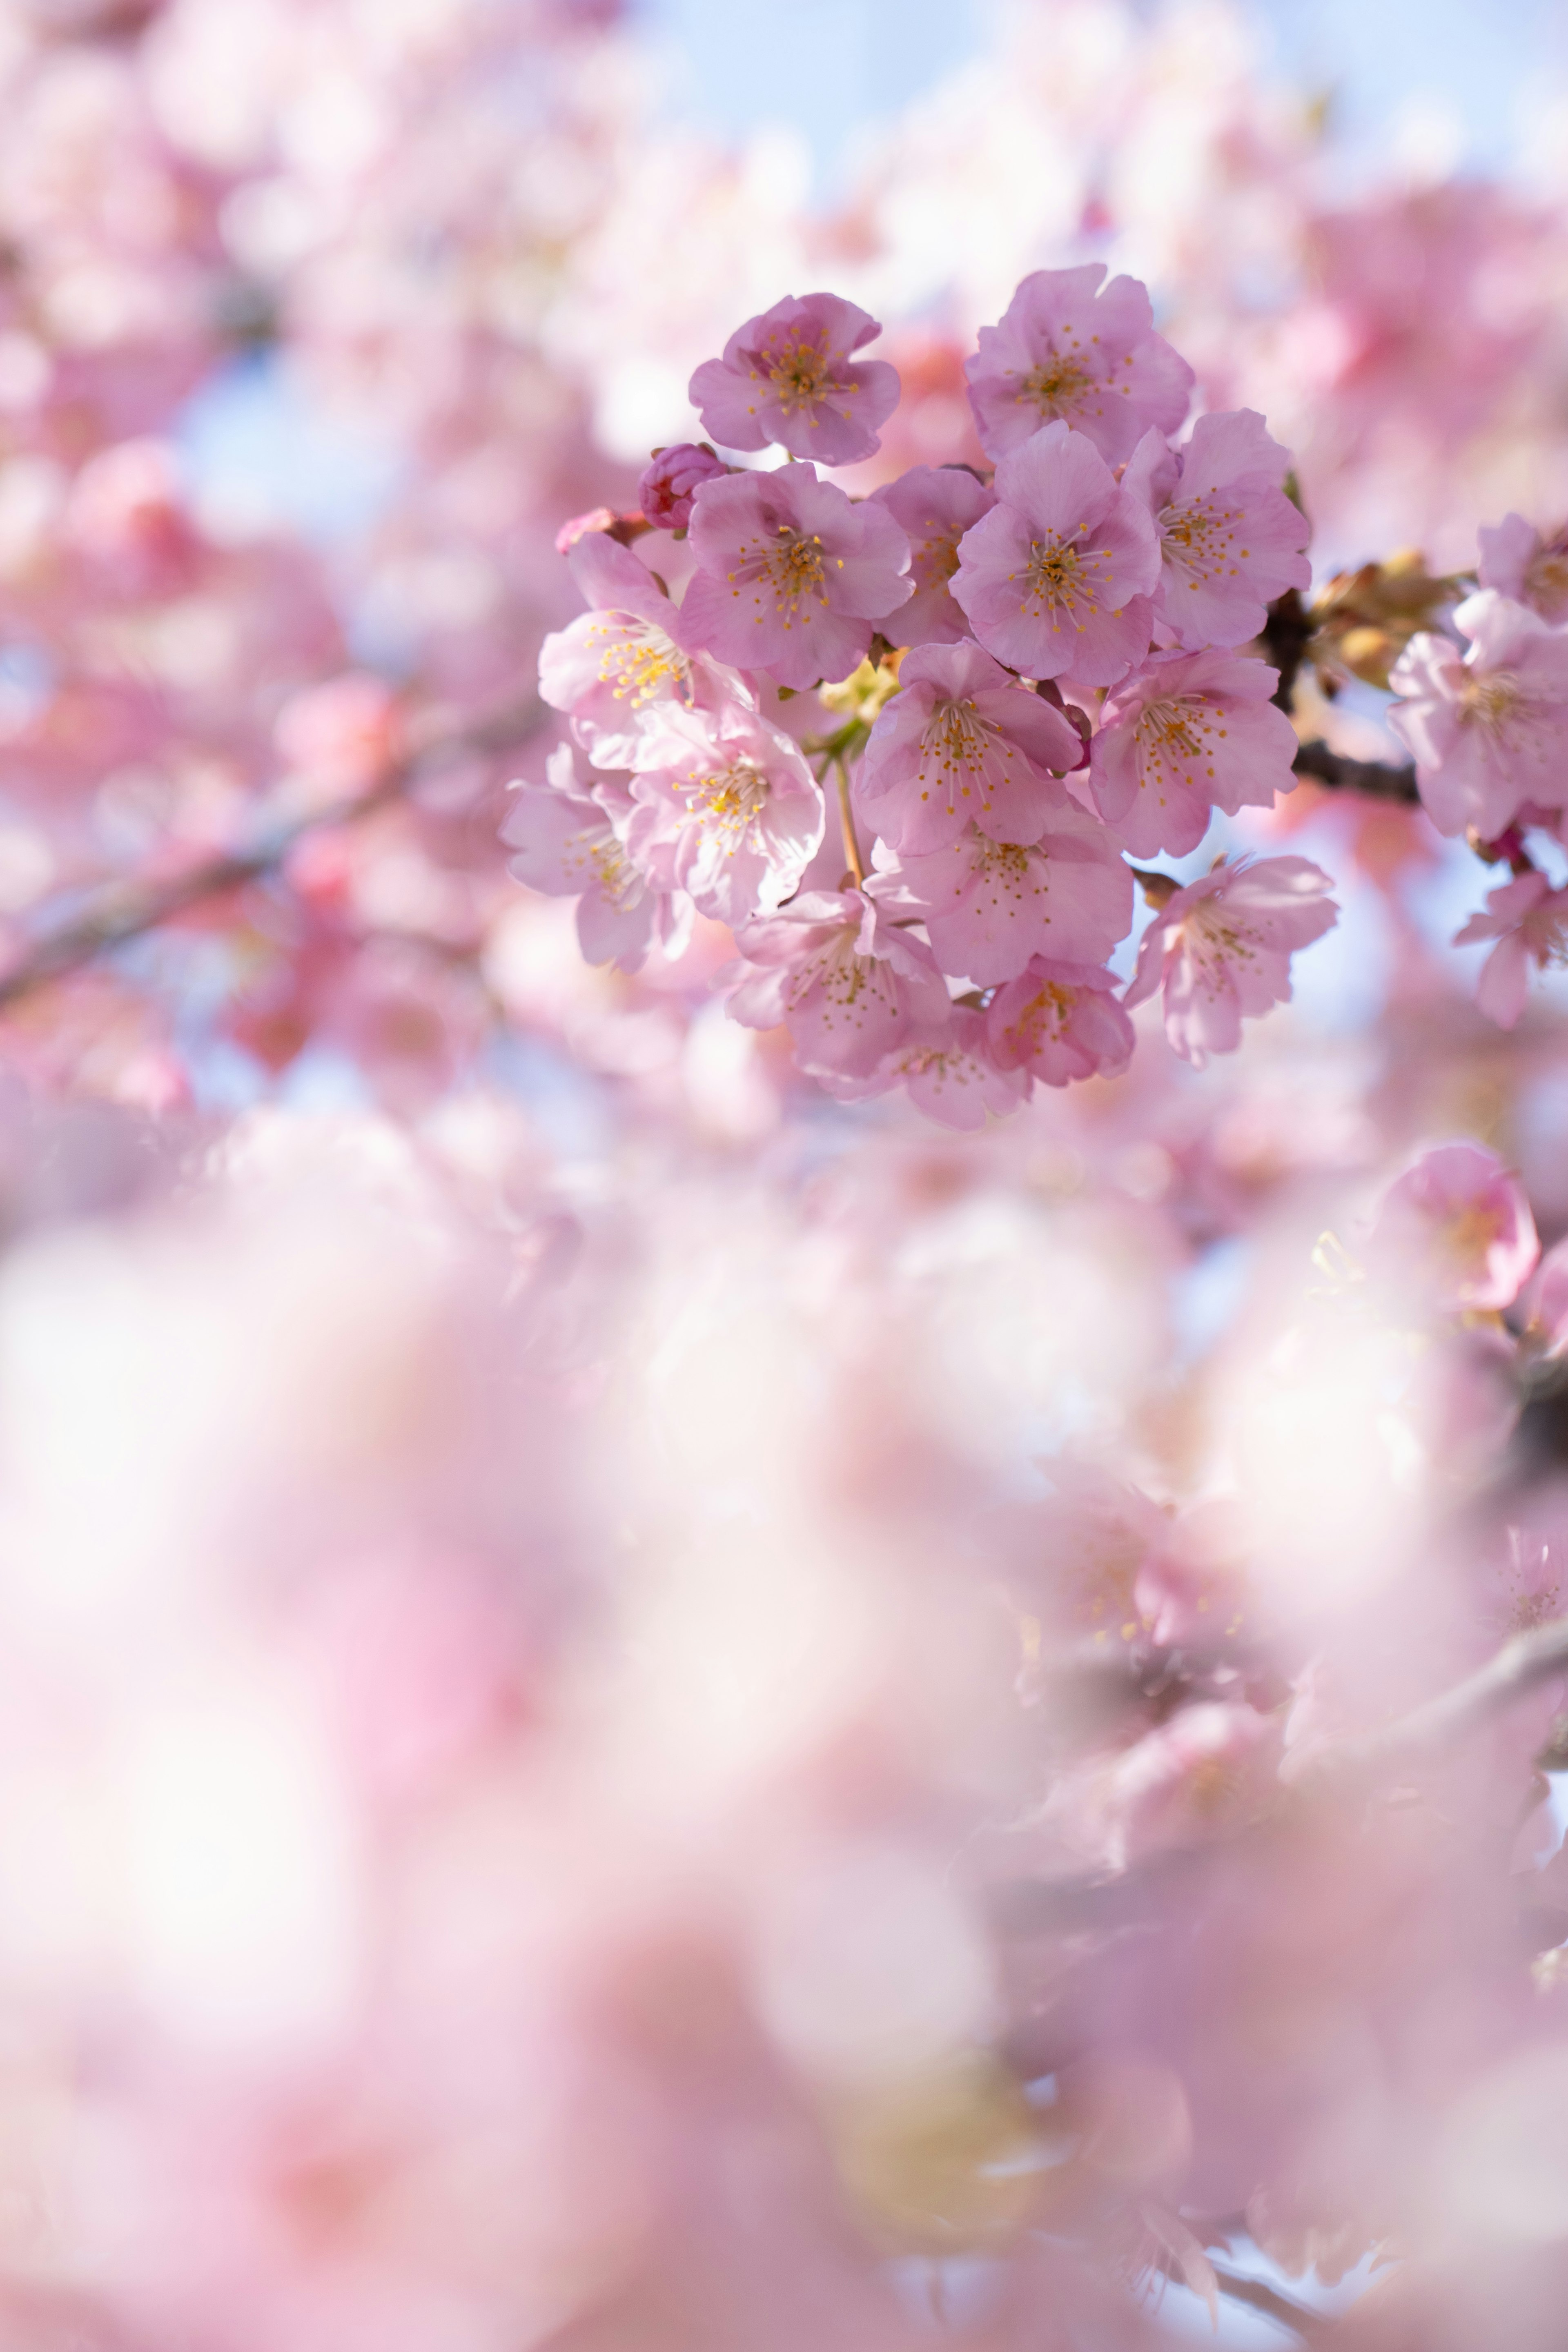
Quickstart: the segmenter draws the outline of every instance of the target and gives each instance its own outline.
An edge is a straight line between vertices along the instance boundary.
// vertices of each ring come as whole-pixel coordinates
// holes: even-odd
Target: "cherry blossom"
[[[1309,533],[1306,520],[1279,486],[1289,459],[1255,411],[1244,410],[1202,416],[1181,450],[1173,450],[1156,431],[1144,435],[1128,465],[1123,484],[1148,501],[1160,541],[1162,570],[1154,607],[1186,647],[1241,645],[1262,631],[1268,603],[1289,588],[1307,588],[1312,575],[1304,551]]]
[[[1098,810],[1136,856],[1163,851],[1180,856],[1197,847],[1207,829],[1213,806],[1233,814],[1244,805],[1267,806],[1295,785],[1292,765],[1299,740],[1288,717],[1271,702],[1278,674],[1259,662],[1213,650],[1187,655],[1173,651],[1157,655],[1111,692],[1090,745],[1090,786]]]
[[[1128,457],[1146,428],[1173,432],[1183,421],[1194,376],[1191,368],[1153,330],[1148,290],[1137,280],[1120,276],[1106,282],[1102,263],[1069,269],[1035,272],[1023,279],[998,325],[980,329],[977,353],[966,364],[970,398],[986,452],[999,460],[1046,425],[1060,419],[1085,436],[1112,464]]]
[[[1469,642],[1463,653],[1451,640],[1430,634],[1417,635],[1390,676],[1396,699],[1388,720],[1415,757],[1423,803],[1440,832],[1455,835],[1474,825],[1486,839],[1495,838],[1526,801],[1559,808],[1568,797],[1563,761],[1568,752],[1568,636],[1552,630],[1537,614],[1488,588],[1465,600],[1454,614],[1455,625]]]
[[[1018,686],[1005,669],[971,641],[964,645],[923,646],[908,655],[900,667],[899,689],[873,725],[857,777],[856,803],[883,837],[901,851],[915,853],[948,846],[971,822],[991,837],[1026,842],[1038,838],[1051,809],[1066,802],[1057,776],[1078,766],[1080,739],[1061,713]]]
[[[1482,968],[1477,990],[1477,1003],[1502,1029],[1512,1029],[1525,1008],[1531,963],[1542,970],[1568,963],[1568,890],[1553,890],[1545,876],[1531,869],[1489,894],[1485,911],[1473,915],[1456,936],[1456,945],[1491,940],[1497,942]]]
[[[705,362],[693,375],[689,393],[707,431],[726,447],[758,451],[773,441],[795,457],[837,467],[872,455],[879,446],[878,429],[898,404],[898,373],[885,362],[853,357],[882,331],[877,321],[852,303],[826,292],[784,298],[731,335],[721,359]]]
[[[908,601],[882,617],[882,632],[895,644],[911,646],[958,642],[969,634],[966,616],[951,593],[951,583],[959,565],[958,547],[966,530],[994,505],[994,491],[963,466],[918,466],[871,493],[893,517],[909,539],[911,553],[910,577],[914,590]]]
[[[1165,1034],[1174,1052],[1202,1070],[1212,1054],[1231,1051],[1240,1043],[1242,1017],[1261,1013],[1290,997],[1290,956],[1332,928],[1340,911],[1327,898],[1331,881],[1319,868],[1300,856],[1222,861],[1207,875],[1165,898],[1141,940],[1137,970],[1122,1001],[1131,1007],[1162,991]]]
[[[840,1100],[860,1100],[901,1086],[916,1108],[941,1126],[969,1133],[982,1129],[989,1117],[1003,1118],[1016,1110],[1030,1087],[1028,1074],[1020,1067],[1005,1066],[994,1054],[985,1017],[973,1007],[952,1004],[939,1017],[926,1013],[916,1022],[911,1034],[888,1053],[870,1074],[862,1077],[823,1076],[825,1088]]]
[[[670,887],[661,892],[627,847],[636,807],[624,782],[600,776],[585,790],[576,777],[572,748],[559,745],[547,761],[545,784],[519,783],[500,835],[513,854],[509,865],[515,877],[535,890],[578,898],[577,928],[583,952],[590,962],[616,961],[627,969],[638,968],[657,938],[669,945],[679,942],[687,902]]]
[[[736,936],[742,960],[727,1003],[732,1018],[751,1027],[787,1026],[804,1068],[849,1077],[868,1076],[912,1032],[921,1015],[946,1017],[947,991],[929,949],[902,930],[877,903],[859,890],[804,892],[773,917],[751,921]]]
[[[1536,1265],[1541,1249],[1530,1205],[1516,1175],[1491,1150],[1472,1143],[1451,1143],[1427,1150],[1389,1188],[1381,1204],[1369,1244],[1374,1260],[1390,1265],[1449,1310],[1496,1310],[1510,1306]]]
[[[1000,660],[1031,677],[1053,678],[1068,673],[1089,687],[1113,684],[1146,652],[1150,633],[1149,594],[1159,578],[1159,545],[1145,505],[1118,485],[1092,442],[1058,420],[1000,458],[994,482],[997,505],[963,537],[952,591],[983,645]]]
[[[1514,602],[1524,604],[1554,627],[1568,618],[1568,527],[1560,528],[1548,538],[1519,514],[1510,512],[1500,525],[1480,528],[1479,576],[1481,588],[1494,590]]]
[[[637,494],[640,511],[653,527],[673,532],[685,530],[689,524],[693,498],[701,482],[721,478],[730,470],[708,445],[680,444],[657,451],[639,480]]]
[[[1001,1067],[1026,1069],[1036,1079],[1056,1087],[1093,1076],[1115,1076],[1127,1067],[1135,1045],[1132,1025],[1118,999],[1111,975],[1095,965],[1035,956],[1020,975],[995,990],[985,1013],[991,1052]]]
[[[677,640],[678,611],[639,559],[599,530],[576,541],[570,556],[574,576],[594,607],[565,629],[547,636],[540,652],[540,692],[548,704],[570,716],[574,735],[596,767],[629,767],[638,744],[641,717],[650,705],[665,700],[689,701],[745,695],[740,680],[720,682],[714,666],[694,659]]]
[[[922,916],[942,969],[984,985],[1017,977],[1036,954],[1072,961],[1100,962],[1128,929],[1131,913],[1131,874],[1121,858],[1115,836],[1077,807],[1064,804],[1050,811],[1034,843],[1001,842],[973,829],[942,850],[902,856],[874,877],[869,887],[878,898]]]
[[[910,593],[908,541],[889,515],[871,502],[856,507],[839,488],[819,479],[813,467],[796,463],[770,473],[745,473],[700,486],[694,505],[689,536],[699,566],[680,607],[680,642],[749,668],[763,668],[782,685],[796,689],[847,676],[869,648],[873,624]]]
[[[634,761],[634,792],[639,805],[627,835],[640,864],[668,889],[685,891],[700,911],[731,923],[774,909],[794,893],[824,834],[823,793],[795,741],[742,703],[731,704],[718,714],[692,711],[671,702],[647,713]]]

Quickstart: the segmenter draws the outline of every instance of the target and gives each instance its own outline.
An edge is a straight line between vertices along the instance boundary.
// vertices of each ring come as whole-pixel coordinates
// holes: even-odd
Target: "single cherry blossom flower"
[[[1209,1702],[1184,1706],[1122,1752],[1109,1772],[1101,1791],[1108,1832],[1108,1858],[1118,1870],[1147,1854],[1206,1841],[1264,1811],[1278,1791],[1281,1734],[1270,1719],[1246,1704]]]
[[[1509,513],[1500,524],[1479,530],[1479,583],[1531,608],[1552,625],[1559,625],[1568,619],[1568,523],[1546,536],[1517,513]]]
[[[900,383],[896,370],[886,362],[852,356],[881,331],[879,322],[851,302],[827,292],[786,298],[741,327],[727,341],[721,359],[704,362],[691,377],[689,396],[700,412],[704,430],[725,447],[752,452],[776,442],[796,457],[837,467],[868,457],[879,447],[879,430],[899,403]]]
[[[1485,910],[1473,915],[1456,936],[1456,946],[1491,939],[1498,942],[1482,968],[1477,990],[1477,1004],[1500,1028],[1512,1029],[1525,1007],[1531,962],[1540,969],[1568,964],[1568,889],[1553,890],[1545,875],[1531,869],[1488,894]]]
[[[1102,286],[1103,263],[1037,273],[1023,278],[999,324],[979,330],[976,352],[966,363],[969,395],[984,448],[999,459],[1047,424],[1060,419],[1085,435],[1110,463],[1125,460],[1147,428],[1171,433],[1182,424],[1194,376],[1192,369],[1153,329],[1148,289],[1138,280],[1121,275]]]
[[[1152,614],[1148,597],[1160,575],[1159,546],[1146,504],[1118,485],[1094,444],[1059,421],[1047,426],[999,461],[994,485],[998,504],[964,534],[952,591],[982,644],[1002,662],[1033,678],[1054,678],[1068,672],[1088,686],[1113,685],[1148,649]]]
[[[1259,661],[1217,650],[1188,654],[1175,651],[1156,655],[1118,688],[1106,704],[1090,746],[1090,788],[1098,809],[1135,855],[1186,855],[1202,842],[1215,805],[1232,814],[1244,805],[1270,806],[1277,793],[1292,791],[1298,739],[1289,718],[1271,702],[1279,674]]]
[[[744,704],[731,704],[715,715],[668,702],[647,714],[634,764],[633,792],[638,804],[628,835],[639,863],[667,889],[684,889],[700,912],[731,924],[775,908],[793,894],[823,837],[825,805],[821,789],[796,742]]]
[[[656,529],[674,532],[687,530],[696,489],[705,481],[722,478],[731,470],[709,446],[685,443],[658,450],[638,482],[638,504],[645,520]]]
[[[892,517],[872,501],[856,504],[807,465],[789,464],[773,471],[741,473],[700,486],[694,506],[689,539],[700,568],[688,587],[679,615],[682,644],[772,676],[778,683],[796,689],[847,677],[868,650],[874,622],[908,596],[909,542]]]
[[[872,492],[873,499],[884,505],[908,536],[911,549],[910,577],[914,592],[908,601],[882,620],[882,632],[894,644],[910,646],[957,642],[970,635],[966,616],[951,594],[951,583],[958,566],[958,545],[967,530],[994,505],[994,491],[963,466],[921,466]]]
[[[718,703],[749,698],[744,682],[692,655],[675,640],[679,611],[635,553],[598,531],[577,540],[568,556],[574,579],[593,609],[544,640],[539,660],[540,693],[546,703],[569,715],[573,734],[596,767],[629,767],[638,742],[641,714],[658,701]]]
[[[1142,935],[1136,971],[1122,1002],[1131,1007],[1163,989],[1165,1034],[1174,1052],[1201,1069],[1212,1053],[1233,1050],[1240,1042],[1242,1016],[1260,1014],[1291,996],[1289,957],[1333,927],[1340,910],[1327,897],[1330,877],[1300,856],[1282,856],[1221,864],[1196,882],[1173,892]]]
[[[816,1074],[867,1076],[910,1033],[918,1018],[943,1020],[948,992],[930,950],[896,923],[861,890],[804,893],[771,918],[754,919],[736,935],[742,963],[734,968],[728,1008],[731,1017],[750,1028],[788,1027],[802,1067]]]
[[[1060,712],[1018,683],[971,640],[959,646],[928,646],[910,652],[900,667],[900,688],[876,719],[857,776],[856,800],[871,827],[901,851],[915,853],[942,848],[956,839],[971,820],[992,837],[1026,842],[1037,839],[1051,809],[1062,806],[1067,797],[1055,775],[1076,768],[1082,750],[1077,730]]]
[[[1493,1151],[1474,1142],[1462,1141],[1429,1149],[1388,1189],[1380,1207],[1368,1248],[1373,1262],[1416,1285],[1441,1311],[1500,1310],[1512,1304],[1537,1264],[1541,1249],[1530,1205],[1518,1178]]]
[[[549,756],[544,784],[521,782],[511,787],[516,797],[501,827],[501,840],[514,852],[508,867],[516,879],[546,895],[578,897],[577,927],[583,955],[590,963],[616,962],[629,971],[639,968],[655,940],[677,947],[689,921],[689,902],[680,896],[660,892],[633,858],[626,841],[635,805],[622,782],[599,777],[590,791],[577,778],[571,745],[560,744]]]
[[[1490,589],[1482,589],[1459,604],[1454,624],[1470,642],[1465,653],[1447,637],[1426,632],[1415,635],[1390,675],[1396,701],[1388,721],[1415,757],[1420,797],[1438,831],[1454,836],[1473,826],[1487,839],[1496,838],[1525,801],[1553,808],[1568,806],[1568,635],[1554,631],[1534,612]]]
[[[1197,421],[1184,447],[1175,452],[1158,431],[1146,434],[1135,450],[1123,478],[1125,488],[1147,501],[1160,539],[1162,571],[1154,605],[1185,646],[1236,646],[1250,641],[1264,628],[1268,602],[1288,589],[1308,587],[1312,573],[1305,551],[1310,525],[1280,487],[1289,458],[1256,411],[1209,414]]]
[[[826,1089],[840,1100],[866,1099],[902,1086],[915,1108],[938,1123],[963,1132],[983,1128],[988,1114],[1000,1118],[1016,1110],[1030,1090],[1029,1075],[1021,1066],[1003,1066],[994,1053],[984,1017],[977,1009],[950,1003],[939,1016],[918,1020],[910,1034],[883,1058],[872,1074],[863,1077],[822,1076]]]
[[[983,986],[1017,977],[1036,954],[1077,962],[1101,962],[1131,925],[1132,880],[1114,835],[1074,804],[1050,810],[1042,832],[1032,844],[996,841],[974,830],[936,853],[894,857],[877,852],[879,870],[868,886],[873,895],[922,919],[942,970]]]
[[[1134,1030],[1116,994],[1112,975],[1094,965],[1036,956],[1020,975],[996,990],[985,1014],[991,1053],[999,1067],[1025,1069],[1040,1081],[1056,1087],[1092,1076],[1115,1076],[1127,1067],[1134,1047]]]

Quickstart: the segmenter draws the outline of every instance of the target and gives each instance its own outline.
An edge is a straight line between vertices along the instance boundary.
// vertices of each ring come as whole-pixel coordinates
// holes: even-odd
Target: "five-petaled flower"
[[[929,948],[896,923],[873,899],[858,890],[802,893],[773,917],[753,920],[736,935],[742,962],[733,969],[728,1008],[732,1018],[752,1028],[787,1027],[804,1070],[867,1077],[919,1024],[945,1020],[949,992]]]
[[[1120,487],[1094,444],[1062,422],[1050,425],[999,461],[994,484],[997,502],[962,539],[952,593],[968,615],[977,639],[1001,661],[1033,678],[1055,678],[1067,673],[1087,687],[1118,682],[1148,650],[1152,614],[1148,598],[1160,575],[1159,546],[1146,504]]]
[[[1512,1304],[1537,1265],[1541,1247],[1530,1204],[1517,1176],[1487,1147],[1461,1140],[1427,1150],[1388,1190],[1381,1204],[1369,1242],[1369,1256],[1375,1270],[1445,1312],[1500,1311]]]
[[[1568,806],[1568,634],[1555,631],[1536,613],[1490,589],[1479,590],[1457,607],[1454,625],[1470,642],[1465,653],[1449,638],[1430,633],[1416,635],[1390,675],[1397,697],[1388,721],[1414,755],[1421,800],[1440,833],[1457,835],[1474,826],[1487,840],[1498,836],[1525,802],[1553,809]]]
[[[637,751],[633,791],[638,803],[628,835],[638,859],[664,887],[687,890],[700,912],[727,922],[741,921],[759,910],[772,911],[795,891],[824,834],[823,793],[795,740],[744,704],[733,703],[716,715],[666,704],[648,716]]]
[[[1133,1006],[1163,989],[1165,1034],[1173,1050],[1200,1069],[1212,1053],[1232,1050],[1240,1043],[1241,1020],[1290,998],[1290,955],[1328,931],[1338,919],[1338,908],[1327,898],[1331,880],[1319,868],[1297,856],[1222,863],[1202,878],[1172,893],[1142,936],[1136,972],[1122,1002]]]
[[[1173,433],[1185,415],[1194,372],[1153,329],[1150,299],[1142,283],[1121,275],[1102,285],[1104,264],[1092,264],[1068,269],[1037,271],[1023,278],[999,324],[980,329],[976,352],[966,363],[970,399],[984,448],[995,459],[1020,446],[1042,425],[1061,419],[1085,435],[1111,464],[1127,458],[1147,428]]]
[[[887,703],[873,728],[857,779],[856,803],[876,831],[903,852],[917,853],[946,847],[972,823],[997,839],[1028,842],[1037,839],[1051,809],[1062,806],[1067,797],[1056,775],[1077,767],[1081,739],[1062,713],[1015,682],[991,656],[971,643],[918,647],[901,663],[899,692]]]
[[[1100,814],[1135,855],[1185,855],[1201,843],[1215,805],[1233,814],[1245,805],[1269,805],[1277,793],[1292,791],[1298,739],[1288,716],[1271,702],[1278,673],[1259,661],[1222,650],[1157,655],[1120,686],[1105,706],[1090,747],[1090,788]]]
[[[996,841],[973,829],[945,849],[896,859],[878,847],[879,871],[868,887],[874,896],[923,920],[942,969],[982,985],[1013,979],[1037,954],[1076,961],[1101,962],[1130,927],[1133,882],[1113,834],[1074,804],[1049,811],[1042,833],[1032,844]]]
[[[728,341],[721,358],[702,362],[691,378],[689,396],[700,414],[703,428],[725,447],[752,452],[776,442],[795,457],[839,466],[868,457],[879,446],[878,429],[896,407],[900,392],[897,371],[886,362],[855,359],[854,354],[882,331],[869,314],[840,297],[821,291],[800,298],[787,297],[741,327]]]
[[[1093,1076],[1115,1076],[1128,1066],[1135,1043],[1132,1024],[1116,995],[1113,977],[1101,967],[1067,960],[1034,957],[1021,975],[998,988],[986,1009],[987,1035],[993,1055],[999,1067],[1023,1069],[1047,1085],[1058,1087]]]
[[[1029,1075],[1019,1067],[1003,1065],[994,1052],[984,1016],[973,1007],[951,1003],[938,1013],[933,1011],[916,1020],[910,1034],[865,1077],[822,1076],[825,1088],[838,1099],[859,1100],[903,1087],[912,1105],[938,1123],[961,1131],[975,1131],[984,1126],[987,1114],[1002,1118],[1016,1110],[1029,1093]]]
[[[1268,435],[1261,415],[1243,410],[1202,416],[1183,450],[1172,450],[1162,435],[1152,430],[1140,443],[1126,469],[1124,487],[1148,502],[1160,540],[1162,566],[1154,607],[1186,647],[1240,646],[1264,628],[1268,603],[1288,589],[1309,586],[1311,570],[1304,552],[1310,531],[1305,518],[1280,488],[1288,455]]]
[[[869,648],[874,623],[910,594],[908,540],[890,515],[874,501],[856,504],[807,465],[794,463],[768,472],[743,472],[701,485],[694,503],[689,535],[699,567],[679,610],[681,643],[745,667],[765,669],[779,684],[796,689],[847,677]]]
[[[664,700],[716,704],[749,694],[741,679],[724,677],[710,660],[692,657],[676,640],[678,609],[636,555],[599,530],[577,540],[568,556],[575,581],[593,609],[545,638],[539,659],[540,693],[546,703],[569,715],[574,736],[597,768],[626,769],[636,755],[642,717],[650,707]]]

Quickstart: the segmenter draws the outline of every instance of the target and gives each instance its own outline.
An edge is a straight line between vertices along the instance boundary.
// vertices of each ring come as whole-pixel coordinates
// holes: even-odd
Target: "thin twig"
[[[1,1009],[198,906],[275,872],[301,838],[321,829],[361,822],[400,798],[409,786],[442,761],[469,751],[496,750],[525,734],[538,715],[538,702],[531,698],[471,726],[423,744],[392,765],[375,786],[347,800],[311,809],[278,825],[249,849],[226,852],[163,882],[110,884],[79,913],[36,939],[17,963],[0,976]]]
[[[848,866],[858,888],[865,887],[865,870],[855,830],[851,807],[849,777],[846,760],[841,753],[835,753],[832,761],[837,779],[837,790],[844,849]]]

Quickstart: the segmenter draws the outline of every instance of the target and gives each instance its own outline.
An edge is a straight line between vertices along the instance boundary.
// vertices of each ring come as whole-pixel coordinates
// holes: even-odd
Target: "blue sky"
[[[799,128],[813,151],[820,186],[831,187],[847,143],[860,123],[893,112],[982,45],[993,0],[634,0],[634,9],[675,51],[681,103],[703,127],[731,135],[779,121]],[[1244,0],[1258,28],[1263,53],[1301,87],[1334,92],[1337,122],[1353,148],[1372,150],[1414,100],[1453,118],[1461,160],[1476,167],[1505,167],[1515,144],[1519,98],[1568,76],[1568,13],[1561,0]]]

